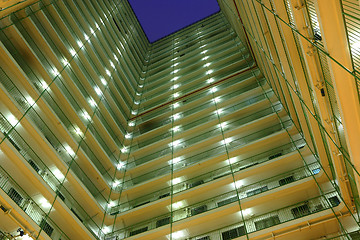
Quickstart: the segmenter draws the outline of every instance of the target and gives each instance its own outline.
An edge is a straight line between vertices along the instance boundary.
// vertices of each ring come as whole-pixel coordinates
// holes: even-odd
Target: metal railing
[[[237,229],[237,236],[232,235],[233,238],[238,237],[268,228],[274,226],[320,212],[336,207],[341,203],[336,193],[337,192],[331,192],[324,195],[306,200],[274,211],[258,215],[254,217],[248,216],[245,220],[233,225],[195,237],[190,238],[193,239],[198,239],[198,237],[209,236],[213,239],[228,239],[227,234],[234,229]],[[137,235],[138,234],[153,230],[157,228],[168,224],[172,221],[176,221],[168,216],[166,215],[153,219],[149,222],[119,230],[106,236],[107,237],[112,237],[116,236],[121,239]],[[182,219],[192,215],[193,216],[207,211],[208,210],[202,211],[207,208],[197,208],[198,211],[193,211],[188,215],[186,212],[182,211]],[[219,207],[218,203],[215,204],[215,208]]]
[[[44,230],[44,231],[50,238],[55,240],[66,239],[70,239],[55,223],[50,217],[46,217],[46,212],[25,192],[4,169],[0,165],[0,186],[1,190],[9,196],[24,212],[28,216],[40,227]]]

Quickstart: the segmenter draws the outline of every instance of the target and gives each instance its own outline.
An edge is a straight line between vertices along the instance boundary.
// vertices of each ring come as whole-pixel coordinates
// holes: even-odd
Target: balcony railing
[[[336,192],[331,192],[324,195],[317,197],[274,211],[254,217],[247,218],[244,223],[237,224],[221,229],[196,237],[190,238],[191,240],[196,239],[199,237],[205,237],[207,236],[213,239],[229,240],[245,235],[246,233],[249,234],[281,224],[313,214],[321,212],[337,206],[340,204],[340,199]]]
[[[211,239],[218,239],[227,240],[235,238],[258,231],[280,224],[297,219],[329,209],[338,206],[340,203],[340,199],[335,191],[292,205],[270,212],[253,217],[249,216],[245,216],[245,221],[237,224],[202,235],[192,239],[197,239],[200,237],[211,236]],[[214,199],[212,199],[212,209],[207,209],[207,205],[198,206],[193,208],[191,206],[187,207],[190,211],[179,210],[179,212],[175,211],[170,215],[166,215],[152,219],[146,222],[118,230],[110,235],[108,236],[116,236],[121,239],[129,237],[167,225],[171,222],[181,221],[183,219],[200,214],[222,206],[238,200],[230,201],[227,204],[222,201],[218,202]]]
[[[245,136],[240,137],[232,140],[232,141],[225,144],[220,144],[218,143],[210,145],[205,151],[192,156],[187,157],[181,162],[187,164],[181,167],[181,169],[207,159],[222,155],[228,151],[232,151],[252,142],[268,136],[272,134],[288,128],[292,126],[292,120],[288,120],[282,123],[274,124],[273,126],[265,128],[260,131],[257,131]],[[172,167],[168,166],[163,168],[147,173],[143,175],[124,182],[121,186],[123,190],[142,183],[151,179],[157,177],[170,173],[171,168]],[[159,151],[153,154],[149,154],[150,158],[155,159],[176,152],[176,150],[181,150],[186,147],[188,147],[197,142],[206,140],[209,136],[207,135],[203,138],[197,138],[192,141],[188,141],[179,143],[178,148],[173,151],[171,147],[166,148]]]
[[[241,160],[236,162],[231,163],[232,170],[234,174],[248,168],[284,156],[285,158],[287,154],[292,153],[298,149],[302,149],[305,144],[304,140],[300,139],[292,143],[285,144],[276,148],[269,150]],[[173,185],[172,194],[180,193],[189,189],[215,180],[224,177],[229,176],[231,172],[230,166],[226,166],[209,172],[205,174],[189,179]],[[135,208],[148,204],[167,197],[171,195],[170,186],[162,189],[132,200],[125,202],[123,202],[116,206],[113,206],[110,211],[110,214],[113,215],[128,211]],[[310,169],[315,170],[314,166],[318,166],[314,163]],[[288,179],[289,181],[292,179]],[[285,182],[288,180],[284,180]]]
[[[224,123],[220,128],[220,126],[213,128],[213,130],[206,132],[185,140],[186,144],[190,144],[192,138],[200,138],[205,139],[207,134],[208,135],[216,136],[216,132],[221,133],[222,131],[225,132],[232,131],[241,127],[241,126],[261,118],[269,115],[275,112],[281,112],[282,106],[279,102],[267,108],[262,109],[249,115],[233,120],[226,121],[226,126]],[[179,131],[172,130],[173,134],[169,131],[154,137],[148,140],[144,140],[137,144],[130,147],[130,151],[133,152],[139,149],[145,148],[150,146],[153,144],[166,139],[170,140],[170,137],[175,136],[180,132],[183,133],[190,129],[200,126],[210,121],[218,118],[218,113],[212,112],[206,116],[184,125],[179,126]],[[221,115],[226,117],[226,113],[231,114],[225,107],[224,114]],[[132,166],[129,163],[128,166]]]
[[[221,99],[221,102],[225,101],[238,96],[243,93],[255,89],[261,85],[265,85],[266,80],[259,80],[259,82],[250,84],[246,86],[244,86],[237,90],[232,90],[231,93],[226,94],[217,96]],[[189,104],[202,98],[208,95],[210,91],[203,91],[205,92],[200,92],[184,99],[180,99],[178,102],[182,104]],[[232,87],[236,84],[250,79],[243,76],[242,79],[236,78],[230,80],[216,86],[217,91],[227,88]],[[167,96],[149,105],[150,107],[154,107],[162,103],[167,102],[173,100],[172,96]],[[161,111],[156,111],[158,116],[172,110],[171,105],[167,109],[159,110]],[[214,99],[202,104],[194,108],[202,109],[200,106],[208,104],[214,104]],[[182,94],[186,94],[187,92],[191,92],[195,89],[190,88],[182,92]],[[142,122],[144,122],[149,118],[144,116],[144,120],[142,117],[141,122],[136,123],[139,125]],[[200,83],[204,86],[209,85],[202,82]]]
[[[65,204],[78,218],[84,225],[86,227],[94,234],[102,229],[93,221],[91,216],[89,216],[86,210],[82,206],[61,183],[63,179],[55,176],[54,171],[49,169],[47,165],[25,140],[15,129],[8,136],[8,140],[27,162],[35,171],[49,186],[54,192]],[[0,112],[0,131],[6,133],[11,126]],[[91,191],[92,187],[88,190],[93,193],[96,200],[98,200],[100,205],[104,208],[108,205],[104,197],[99,198],[99,193],[95,191]],[[86,179],[80,179],[85,183],[86,183]],[[73,170],[78,169],[75,167],[70,168]],[[87,186],[91,186],[89,182]],[[78,171],[79,177],[80,175]]]
[[[54,223],[50,217],[45,218],[47,214],[28,194],[24,191],[4,169],[0,165],[0,187],[4,193],[6,193],[23,211],[27,215],[52,239],[56,240],[65,239],[71,239]],[[2,207],[1,208],[4,212],[8,210]]]

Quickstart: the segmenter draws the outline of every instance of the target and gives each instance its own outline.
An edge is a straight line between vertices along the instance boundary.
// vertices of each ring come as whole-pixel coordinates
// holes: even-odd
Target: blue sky
[[[219,11],[217,0],[129,0],[130,3],[136,15],[150,42],[153,42],[159,39],[179,30]]]

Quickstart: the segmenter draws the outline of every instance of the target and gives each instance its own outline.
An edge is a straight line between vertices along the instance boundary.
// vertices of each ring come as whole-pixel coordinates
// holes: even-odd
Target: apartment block
[[[0,4],[0,239],[99,239],[103,240],[132,239],[186,240],[275,239],[283,240],[360,239],[359,225],[360,113],[358,64],[360,4],[355,0],[218,0],[221,11],[153,43],[149,42],[127,0],[33,0],[17,1],[9,0]]]

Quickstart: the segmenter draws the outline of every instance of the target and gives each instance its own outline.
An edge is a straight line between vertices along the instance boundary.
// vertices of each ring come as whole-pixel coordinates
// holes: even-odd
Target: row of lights
[[[83,112],[83,116],[86,120],[90,121],[91,119],[90,115],[84,110]],[[102,95],[102,91],[101,90],[98,86],[95,86],[94,89],[96,93],[100,96]],[[91,98],[90,97],[89,102],[89,103],[92,107],[96,107],[97,106],[95,101]],[[107,85],[105,78],[101,77],[100,78],[101,83],[105,86]],[[67,151],[70,155],[74,155],[74,153],[70,147],[67,147]],[[76,55],[76,51],[74,49],[70,49],[70,53],[72,56]],[[111,72],[109,70],[105,68],[105,73],[109,76],[111,76]],[[75,131],[78,135],[82,135],[82,133],[78,127]],[[115,69],[115,67],[114,63],[110,60],[110,66]],[[84,33],[85,40],[89,42],[89,37],[85,34]],[[90,30],[91,34],[95,35],[94,29],[90,28]],[[80,48],[84,45],[79,41],[78,40],[78,44]],[[124,148],[120,150],[123,152],[126,152],[128,148]],[[118,57],[114,54],[113,55],[115,60],[118,61]],[[69,63],[66,60],[62,62],[66,65]],[[117,167],[118,169],[122,167],[119,163]],[[96,28],[99,29],[99,26],[96,22]],[[117,47],[117,51],[121,54],[121,52]],[[100,17],[100,19],[103,25],[104,23]],[[124,48],[121,42],[120,43],[123,49]],[[129,135],[126,136],[129,137]]]
[[[60,170],[56,169],[51,171],[58,180],[62,181],[65,177]],[[41,197],[39,202],[42,207],[47,209],[51,207],[51,205],[47,199]],[[7,119],[12,126],[15,126],[19,121],[11,114],[7,115]],[[66,152],[73,157],[75,156],[75,153],[69,145],[66,145],[65,148]],[[35,102],[30,96],[25,99],[31,106],[35,104]],[[41,81],[42,88],[45,90],[49,87],[45,81]],[[83,113],[83,117],[87,120],[91,120],[91,118],[86,111]],[[52,72],[53,75],[57,76],[61,73],[57,69],[53,69]],[[102,94],[100,88],[96,86],[94,89],[97,94],[100,95]],[[96,102],[90,97],[89,102],[91,106],[96,106]],[[75,56],[77,52],[73,49],[69,49],[71,56]],[[117,187],[121,182],[117,180],[113,182],[113,187]],[[104,78],[99,78],[105,87],[108,84]],[[75,128],[75,132],[79,135],[83,134],[79,128]],[[66,67],[70,63],[65,59],[61,60]],[[117,166],[118,169],[123,167],[124,163],[119,163]],[[110,76],[111,75],[110,71],[106,69],[106,74]],[[89,37],[84,33],[85,40],[88,41]],[[78,43],[80,49],[83,45],[79,40]],[[111,60],[110,65],[114,68],[116,67]],[[91,27],[90,32],[95,35],[95,33]],[[127,151],[127,148],[123,148],[122,151],[123,152]],[[118,62],[118,59],[114,53],[114,57]],[[96,27],[99,28],[98,24],[96,24]],[[103,24],[105,23],[100,19]],[[118,50],[120,54],[120,50],[118,49]],[[105,16],[107,19],[106,15]]]
[[[119,180],[115,180],[112,185],[113,188],[115,188],[121,185],[121,181]],[[111,230],[111,228],[109,226],[105,226],[102,230],[103,233],[106,234],[110,232]],[[125,163],[124,163],[120,161],[116,166],[118,170],[119,170],[125,166]],[[121,152],[124,153],[128,152],[128,147],[124,146],[125,147],[121,148]],[[112,207],[116,205],[115,202],[111,201],[110,201],[108,205],[108,207]],[[126,139],[130,139],[132,136],[132,134],[131,133],[127,133],[125,136]],[[136,123],[132,121],[127,125],[132,126],[136,125],[134,124]],[[113,62],[111,61],[110,60],[110,64],[115,70],[115,66]],[[106,74],[110,76],[111,76],[111,74],[109,70],[106,70]],[[134,109],[131,113],[135,115],[138,112],[135,110]],[[117,62],[118,60],[118,59],[116,55],[114,53],[114,58]],[[137,101],[134,101],[135,105],[137,105],[141,102]],[[118,53],[121,54],[121,52],[119,48],[117,48]],[[124,49],[125,49],[122,43],[120,42],[121,47]],[[136,95],[140,96],[140,93],[136,92]],[[139,85],[140,88],[144,87],[142,86],[144,85]],[[101,19],[102,23],[104,22]],[[107,19],[106,15],[105,16]]]
[[[176,239],[181,238],[186,236],[186,231],[182,230],[180,231],[175,232],[168,236],[169,240],[171,238]],[[180,208],[184,205],[182,202],[178,202],[173,204],[173,207],[176,209]],[[170,162],[173,164],[177,163],[177,162],[181,161],[182,157],[177,157],[179,158],[175,158]],[[181,182],[181,178],[176,178],[178,179],[173,179],[172,183],[175,184]],[[172,129],[174,132],[179,131],[180,127],[181,126],[177,126]],[[175,114],[173,117],[175,120],[180,118],[180,114]],[[226,144],[226,143],[230,143],[231,139],[226,139],[222,141]],[[171,144],[175,146],[179,144],[179,140],[175,141]],[[108,232],[110,231],[109,227],[105,227],[104,232]],[[176,83],[173,87],[173,89],[176,89],[180,86]],[[118,186],[121,182],[114,182],[114,187]],[[243,210],[243,213],[248,214],[249,213],[249,209],[245,209],[247,210]],[[217,91],[216,87],[210,90],[212,93]],[[128,133],[125,137],[130,139],[132,135]],[[173,97],[178,97],[180,93],[174,93]],[[135,126],[134,122],[129,122],[129,126]],[[206,81],[209,83],[213,83],[213,79],[210,79]],[[173,105],[176,109],[179,105],[179,103],[176,103]],[[217,102],[221,99],[219,97],[214,99],[215,102]],[[126,152],[128,148],[124,148],[120,151],[125,152]],[[210,74],[214,71],[210,70],[205,73]],[[204,65],[206,67],[210,66],[210,62]],[[176,81],[179,77],[175,77],[172,81]],[[222,127],[225,127],[226,125],[225,123],[221,123]],[[179,72],[178,71],[178,70],[174,70],[173,73]],[[218,114],[222,112],[221,110],[216,112],[218,113]],[[206,50],[201,53],[203,54],[207,52]],[[204,60],[205,60],[209,57],[204,57],[203,61]],[[178,64],[174,64],[175,67]],[[134,103],[137,105],[138,103],[139,102]],[[110,202],[109,205],[113,205]],[[205,46],[200,46],[202,47],[206,46],[204,45]]]
[[[182,231],[177,231],[179,232],[172,233],[172,237],[176,239],[185,236]],[[170,161],[169,160],[169,164],[175,164],[181,161],[183,157],[177,157]],[[176,120],[180,118],[182,114],[178,113],[172,116],[173,119]],[[172,184],[176,184],[180,182],[181,182],[181,178],[177,178],[172,180]],[[180,144],[181,140],[177,140],[170,144],[172,146],[176,146]],[[176,126],[171,130],[175,132],[180,131],[180,126]],[[132,137],[132,133],[127,133],[124,137],[128,139]],[[181,84],[174,84],[172,88],[172,89],[176,89],[181,86],[179,85]],[[175,208],[179,208],[183,205],[180,203],[175,203]],[[128,149],[125,147],[121,149],[122,153],[127,152]],[[178,103],[174,103],[173,106],[175,108],[179,107],[181,105]],[[117,187],[120,183],[121,182],[114,182],[113,187]],[[176,99],[180,94],[181,93],[174,93],[173,95]],[[129,126],[134,126],[135,124],[133,121],[129,122]],[[170,81],[176,81],[180,77],[175,77]],[[171,73],[174,74],[176,73],[180,70],[176,69]],[[217,89],[212,87],[211,92],[215,92]],[[204,65],[206,67],[210,66],[210,62]],[[210,70],[206,74],[210,74],[214,71]],[[213,82],[213,79],[206,81],[209,83]],[[221,98],[217,98],[213,101],[217,102]],[[179,64],[175,62],[174,67],[178,65]],[[131,113],[135,114],[138,112],[134,111]],[[207,52],[206,50],[201,53],[203,54]],[[135,104],[137,105],[140,103],[136,101]],[[138,86],[141,88],[144,86],[140,85]],[[205,57],[204,60],[205,60],[209,57]],[[110,202],[109,205],[113,205]],[[139,95],[138,92],[137,95]],[[121,165],[120,168],[122,167]]]
[[[93,98],[90,97],[88,101],[91,107],[97,107],[97,105]],[[83,116],[87,121],[91,121],[91,117],[90,116],[84,109],[83,112]],[[97,95],[101,96],[103,94],[101,90],[98,86],[95,86],[94,89]],[[107,86],[107,82],[104,77],[100,76],[99,78],[100,78],[101,83],[105,86]],[[72,56],[76,55],[76,51],[74,49],[70,49],[70,52]],[[105,73],[109,76],[111,76],[111,72],[107,69],[105,67]],[[114,63],[110,60],[110,66],[115,69],[115,67]],[[78,130],[78,129],[74,131],[79,135],[82,135],[81,131]],[[66,66],[67,65],[69,64],[67,60],[65,59],[64,58],[63,62]],[[91,27],[90,29],[91,33],[94,34],[96,33],[94,31]],[[81,48],[83,45],[82,43],[78,41],[78,44]],[[115,54],[113,55],[115,60],[118,61],[118,59],[116,55]],[[88,42],[89,38],[85,33],[85,38]],[[117,49],[120,55],[121,53],[120,51],[117,47]],[[47,89],[47,85],[43,87]],[[98,29],[99,27],[96,23],[97,27]]]
[[[174,141],[173,141],[168,144],[170,148],[171,147],[177,147],[181,144],[187,142],[183,139],[178,139]],[[232,142],[233,140],[233,138],[227,138],[225,139],[220,141],[221,144],[226,145]],[[175,130],[178,131],[180,130],[180,127],[178,126],[174,128],[178,128]]]

